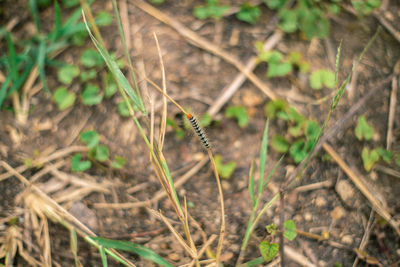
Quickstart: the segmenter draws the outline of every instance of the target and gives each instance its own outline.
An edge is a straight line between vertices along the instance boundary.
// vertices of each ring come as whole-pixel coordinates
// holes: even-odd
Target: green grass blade
[[[341,48],[342,42],[340,42],[339,46],[338,46],[336,58],[335,67],[335,88],[337,88],[339,81],[339,72],[340,62]]]
[[[50,34],[50,38],[54,43],[62,34],[62,25],[61,10],[57,0],[56,2],[55,0],[54,6],[55,20],[54,24],[54,28],[52,32]]]
[[[284,155],[283,155],[274,166],[272,170],[270,172],[267,178],[265,179],[262,190],[264,190],[270,179],[275,172],[276,170],[280,165],[284,157]]]
[[[127,59],[129,67],[129,71],[131,76],[134,83],[134,87],[136,91],[136,92],[140,97],[140,93],[139,91],[135,74],[133,70],[133,67],[131,59],[129,53],[128,48],[126,44],[126,41],[124,33],[122,26],[121,20],[119,14],[118,7],[116,1],[117,0],[112,0],[113,7],[115,12],[115,16],[117,20],[117,22],[119,33],[120,36],[124,47],[124,50],[125,56]],[[141,98],[139,97],[140,102],[141,100]]]
[[[43,39],[40,41],[38,54],[37,59],[37,64],[39,73],[39,77],[42,83],[43,89],[47,92],[49,93],[50,92],[46,81],[45,68],[46,47],[46,43],[45,39]]]
[[[77,255],[77,249],[78,251],[77,244],[77,236],[76,231],[72,228],[70,228],[70,245],[72,253],[73,253],[75,264],[76,267],[81,266]]]
[[[107,239],[99,237],[91,237],[91,239],[95,241],[99,244],[107,248],[109,248],[126,251],[134,253],[140,256],[141,257],[151,261],[162,266],[168,267],[172,267],[172,265],[170,264],[152,250],[140,245],[131,242]]]
[[[253,209],[256,205],[256,202],[254,192],[255,187],[254,178],[254,160],[252,160],[250,169],[249,178],[249,183],[248,188],[250,196],[252,203]]]
[[[37,1],[35,0],[29,0],[29,8],[32,14],[36,28],[36,29],[39,34],[40,30],[40,25],[39,14],[38,10]]]
[[[108,267],[108,264],[106,255],[105,250],[103,246],[100,246],[99,249],[99,251],[102,262],[103,267]]]
[[[247,262],[240,266],[246,267],[250,267],[259,265],[263,263],[264,263],[264,259],[261,257],[257,257],[259,258],[256,258],[252,260]]]
[[[17,59],[17,55],[14,44],[11,37],[11,34],[7,32],[6,34],[6,38],[8,50],[9,74],[10,75],[13,82],[14,82],[17,80],[18,74]]]
[[[7,92],[7,96],[5,97],[9,97],[12,93],[20,88],[26,80],[35,64],[34,62],[27,62],[26,61],[24,70],[22,74],[18,76],[17,80],[13,82],[11,89]]]
[[[122,72],[119,68],[117,64],[112,58],[109,54],[100,44],[96,39],[91,32],[89,27],[85,20],[86,27],[90,37],[95,45],[97,49],[103,58],[111,73],[113,74],[114,78],[120,87],[120,88],[125,89],[124,90],[133,102],[136,107],[144,114],[146,114],[146,112],[142,102],[139,98],[135,91],[131,86],[126,78]]]
[[[7,93],[7,88],[9,87],[11,80],[11,76],[7,76],[6,80],[5,80],[1,86],[0,91],[0,108],[1,108],[4,101],[6,97]]]
[[[267,120],[263,136],[262,143],[260,151],[260,153],[259,180],[258,193],[259,195],[262,193],[264,181],[264,176],[266,160],[268,149],[268,136],[269,124],[269,120]]]

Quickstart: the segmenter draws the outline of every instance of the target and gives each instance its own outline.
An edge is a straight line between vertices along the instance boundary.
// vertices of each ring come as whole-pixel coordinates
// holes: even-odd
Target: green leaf
[[[89,157],[101,162],[103,162],[107,160],[109,156],[109,151],[107,146],[103,145],[98,145],[89,151],[88,155]]]
[[[87,71],[82,71],[80,74],[80,79],[82,82],[86,82],[93,79],[97,77],[98,73],[95,69],[91,69]]]
[[[207,113],[206,113],[201,117],[199,119],[199,124],[204,127],[206,127],[210,125],[212,121],[212,120],[211,116]]]
[[[255,24],[258,20],[261,14],[260,8],[258,6],[254,6],[248,3],[243,3],[245,4],[242,4],[239,11],[236,15],[236,17],[240,20],[247,22],[251,24]]]
[[[100,11],[96,16],[96,24],[99,26],[107,26],[111,24],[112,22],[112,16],[109,12],[105,11]]]
[[[63,83],[69,85],[72,81],[74,78],[78,76],[80,71],[78,67],[76,66],[68,65],[66,65],[57,70],[57,74],[58,80]]]
[[[326,16],[326,12],[321,12],[323,11],[316,7],[308,7],[305,5],[299,7],[297,11],[298,16],[300,21],[299,26],[300,29],[307,39],[311,39],[315,37],[323,39],[328,36],[330,30],[330,26],[329,21]]]
[[[274,9],[280,9],[286,4],[287,0],[264,0],[265,4],[269,7],[267,8]]]
[[[265,165],[268,152],[268,143],[269,123],[269,119],[267,119],[263,135],[259,158],[260,161],[259,166],[259,178],[258,195],[261,195],[264,188],[264,184],[268,183],[269,180],[271,176],[268,176],[267,179],[264,179]]]
[[[102,66],[104,63],[104,61],[102,57],[99,53],[99,52],[93,49],[86,49],[82,54],[80,60],[82,65],[88,68],[97,67]]]
[[[370,150],[369,148],[365,147],[364,146],[362,153],[362,157],[363,163],[365,170],[369,172],[372,168],[374,164],[378,161],[379,161],[379,154],[377,150],[376,149]]]
[[[279,250],[279,245],[276,243],[271,243],[265,240],[261,242],[259,246],[260,252],[265,262],[270,261],[275,258]]]
[[[88,148],[93,148],[97,146],[99,142],[99,136],[97,132],[92,130],[87,130],[89,131],[85,131],[80,134],[80,140],[87,145]]]
[[[39,73],[39,77],[42,83],[43,88],[45,91],[46,92],[50,92],[46,81],[45,67],[46,51],[46,43],[45,39],[42,39],[40,42],[38,50],[37,61],[37,66]]]
[[[260,266],[260,264],[264,263],[264,259],[261,257],[259,257],[242,264],[246,267]]]
[[[266,229],[269,234],[271,235],[275,235],[277,228],[276,224],[272,223],[273,224],[266,225]]]
[[[64,110],[72,106],[74,103],[76,97],[74,93],[73,92],[69,92],[65,87],[58,87],[53,94],[53,99],[56,103],[58,106],[59,110]]]
[[[287,108],[287,104],[284,100],[280,99],[275,99],[277,100],[272,100],[267,103],[264,108],[265,114],[268,118],[273,119],[274,119],[279,111],[285,111]]]
[[[123,117],[129,117],[130,115],[128,107],[125,101],[121,101],[123,102],[119,102],[117,106],[117,110],[119,114]]]
[[[221,155],[216,155],[214,160],[215,160],[216,167],[218,172],[221,177],[221,178],[228,179],[231,177],[236,167],[236,162],[234,161],[230,161],[229,163],[225,164],[222,163],[222,159]]]
[[[108,267],[108,264],[106,255],[105,250],[103,246],[99,246],[99,251],[103,267]]]
[[[228,11],[230,7],[226,5],[218,5],[218,1],[216,0],[207,0],[207,2],[206,6],[199,6],[194,8],[193,12],[194,16],[198,18],[199,19],[205,19],[210,18],[219,19]]]
[[[249,179],[248,188],[250,197],[252,202],[252,206],[255,207],[256,203],[255,196],[255,189],[254,172],[254,160],[252,160],[250,168]]]
[[[82,155],[80,154],[75,154],[72,159],[71,164],[71,169],[76,172],[82,172],[89,169],[91,166],[91,162],[89,161],[81,161]]]
[[[112,167],[116,169],[121,169],[125,166],[126,162],[126,159],[122,157],[118,156],[115,156],[114,160],[111,164]]]
[[[306,118],[301,114],[293,107],[289,107],[287,114],[288,115],[288,119],[289,121],[294,122],[298,124],[302,123],[306,121]]]
[[[360,140],[360,141],[364,139],[368,141],[372,139],[374,132],[373,128],[370,126],[366,120],[365,116],[361,115],[363,116],[359,116],[358,119],[357,125],[355,129],[355,134],[358,140]]]
[[[38,5],[36,0],[29,0],[29,8],[31,12],[34,19],[34,21],[36,28],[36,30],[39,34],[40,30],[40,22],[39,17],[40,17],[38,9]]]
[[[152,5],[153,4],[157,4],[156,5],[164,3],[164,0],[151,0]]]
[[[279,24],[278,23],[279,28],[283,30],[284,32],[291,33],[295,32],[298,28],[298,14],[296,10],[282,9],[279,13],[280,20],[281,20]]]
[[[90,106],[95,105],[101,103],[103,96],[98,92],[100,91],[99,87],[93,84],[88,84],[85,88],[81,94],[81,98],[83,103]]]
[[[79,5],[79,0],[62,0],[63,5],[68,8],[69,8]]]
[[[116,93],[118,88],[117,89],[117,84],[115,82],[111,73],[109,73],[106,75],[105,82],[105,98],[110,98]]]
[[[170,264],[152,250],[135,243],[132,242],[115,240],[107,239],[99,237],[89,237],[98,243],[106,248],[110,248],[134,253],[140,256],[141,257],[151,261],[162,266],[167,267],[172,267],[172,265]]]
[[[249,122],[249,118],[245,107],[241,106],[231,106],[227,108],[225,112],[225,116],[228,118],[232,118],[232,117],[237,119],[239,126],[243,128],[243,127],[247,126],[248,122]]]
[[[279,135],[274,135],[271,142],[271,145],[274,150],[281,153],[286,153],[289,149],[289,144],[287,140],[283,137]]]
[[[307,140],[314,142],[318,137],[320,129],[320,127],[318,123],[312,120],[307,120],[305,126],[305,135]]]
[[[381,147],[378,147],[377,150],[378,153],[386,163],[390,164],[394,156],[393,152],[391,151],[389,151]]]
[[[293,159],[295,163],[300,163],[307,155],[306,145],[304,141],[300,139],[301,140],[299,140],[292,144],[289,150],[290,155]]]
[[[292,70],[292,65],[288,62],[285,62],[281,63],[270,63],[268,64],[267,77],[270,78],[277,77],[281,77],[285,76],[291,72]]]
[[[288,220],[284,222],[284,229],[285,227],[284,235],[288,240],[292,241],[297,236],[296,227],[296,226],[293,220]]]
[[[323,86],[324,86],[331,89],[335,87],[335,74],[331,71],[323,69],[319,69],[321,70],[314,71],[310,76],[310,84],[313,89],[318,90],[323,88]]]

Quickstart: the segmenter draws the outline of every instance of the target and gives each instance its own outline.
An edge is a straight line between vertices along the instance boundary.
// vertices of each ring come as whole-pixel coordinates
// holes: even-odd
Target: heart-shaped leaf
[[[362,158],[364,167],[366,171],[370,171],[375,163],[379,160],[379,154],[376,149],[370,150],[369,148],[365,147],[364,146],[362,153]]]
[[[266,261],[270,261],[275,258],[279,250],[279,245],[276,243],[271,243],[265,240],[266,241],[262,241],[259,246],[260,252],[265,262]]]

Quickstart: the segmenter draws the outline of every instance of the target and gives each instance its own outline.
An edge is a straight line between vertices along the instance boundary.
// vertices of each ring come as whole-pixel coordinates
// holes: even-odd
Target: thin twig
[[[394,75],[392,81],[392,89],[390,98],[390,102],[388,120],[388,126],[386,142],[386,149],[389,150],[391,149],[393,134],[393,128],[395,115],[396,111],[397,97],[397,93],[399,84],[400,68],[400,60],[398,60],[394,68]]]

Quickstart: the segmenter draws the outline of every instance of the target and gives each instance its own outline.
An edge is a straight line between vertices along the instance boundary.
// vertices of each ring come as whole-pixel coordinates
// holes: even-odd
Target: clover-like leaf
[[[90,150],[88,154],[89,157],[98,161],[103,162],[107,160],[109,156],[109,151],[107,146],[103,145],[98,145],[96,146]]]
[[[81,94],[81,98],[83,103],[90,106],[95,105],[101,103],[103,97],[101,93],[98,91],[100,91],[99,87],[93,84],[88,84],[85,88]]]
[[[239,126],[243,128],[243,127],[247,126],[248,122],[249,122],[249,118],[245,107],[241,106],[231,106],[227,108],[225,112],[225,116],[228,118],[235,118],[238,122]]]
[[[259,7],[258,6],[254,6],[249,3],[246,3],[242,4],[239,11],[236,15],[236,17],[240,20],[247,22],[251,24],[255,24],[259,18],[261,14],[261,11]]]
[[[112,161],[111,166],[116,169],[122,169],[124,165],[125,167],[126,162],[126,159],[124,158],[119,156],[115,156],[114,160]]]
[[[76,97],[74,93],[73,92],[69,92],[65,87],[58,87],[54,93],[53,94],[53,100],[56,102],[59,109],[60,110],[64,110],[72,106],[74,103]]]
[[[259,246],[260,252],[265,262],[270,261],[275,258],[279,250],[279,245],[276,243],[270,243],[269,241],[265,240],[261,242]]]
[[[57,74],[58,80],[63,83],[68,85],[69,84],[71,83],[74,78],[78,76],[80,71],[78,67],[76,66],[68,65],[66,65],[58,69]]]
[[[85,131],[80,134],[80,138],[82,142],[86,144],[88,148],[93,148],[98,145],[99,141],[99,136],[97,132],[92,130],[88,130],[86,131]]]
[[[282,153],[286,153],[289,149],[289,144],[287,140],[282,136],[278,135],[274,135],[271,141],[271,144],[272,148],[278,152]]]
[[[80,60],[82,65],[88,68],[90,68],[98,66],[102,66],[104,63],[104,61],[101,55],[96,50],[92,49],[86,49],[82,54]]]
[[[324,86],[331,89],[335,87],[335,74],[331,71],[323,69],[319,69],[321,70],[314,71],[310,76],[309,81],[310,79],[310,84],[313,89],[318,90],[322,89]]]
[[[293,220],[288,220],[284,222],[284,229],[285,227],[284,235],[288,240],[292,241],[297,236],[296,227],[296,226]]]
[[[71,169],[76,172],[82,172],[90,168],[91,166],[91,162],[89,161],[82,161],[82,154],[75,154],[72,159],[71,164]]]
[[[215,162],[217,170],[221,178],[228,179],[231,177],[236,167],[236,162],[234,161],[230,161],[229,163],[223,164],[221,155],[216,155],[215,158]]]
[[[379,161],[379,154],[377,150],[376,149],[370,150],[369,148],[365,147],[364,147],[362,151],[362,157],[363,163],[365,170],[369,172],[372,168],[374,164],[378,161]]]
[[[355,134],[358,140],[360,140],[360,141],[364,139],[368,141],[372,139],[374,132],[373,128],[370,126],[366,120],[365,116],[361,115],[363,116],[359,116],[358,119],[357,125],[355,129]]]

